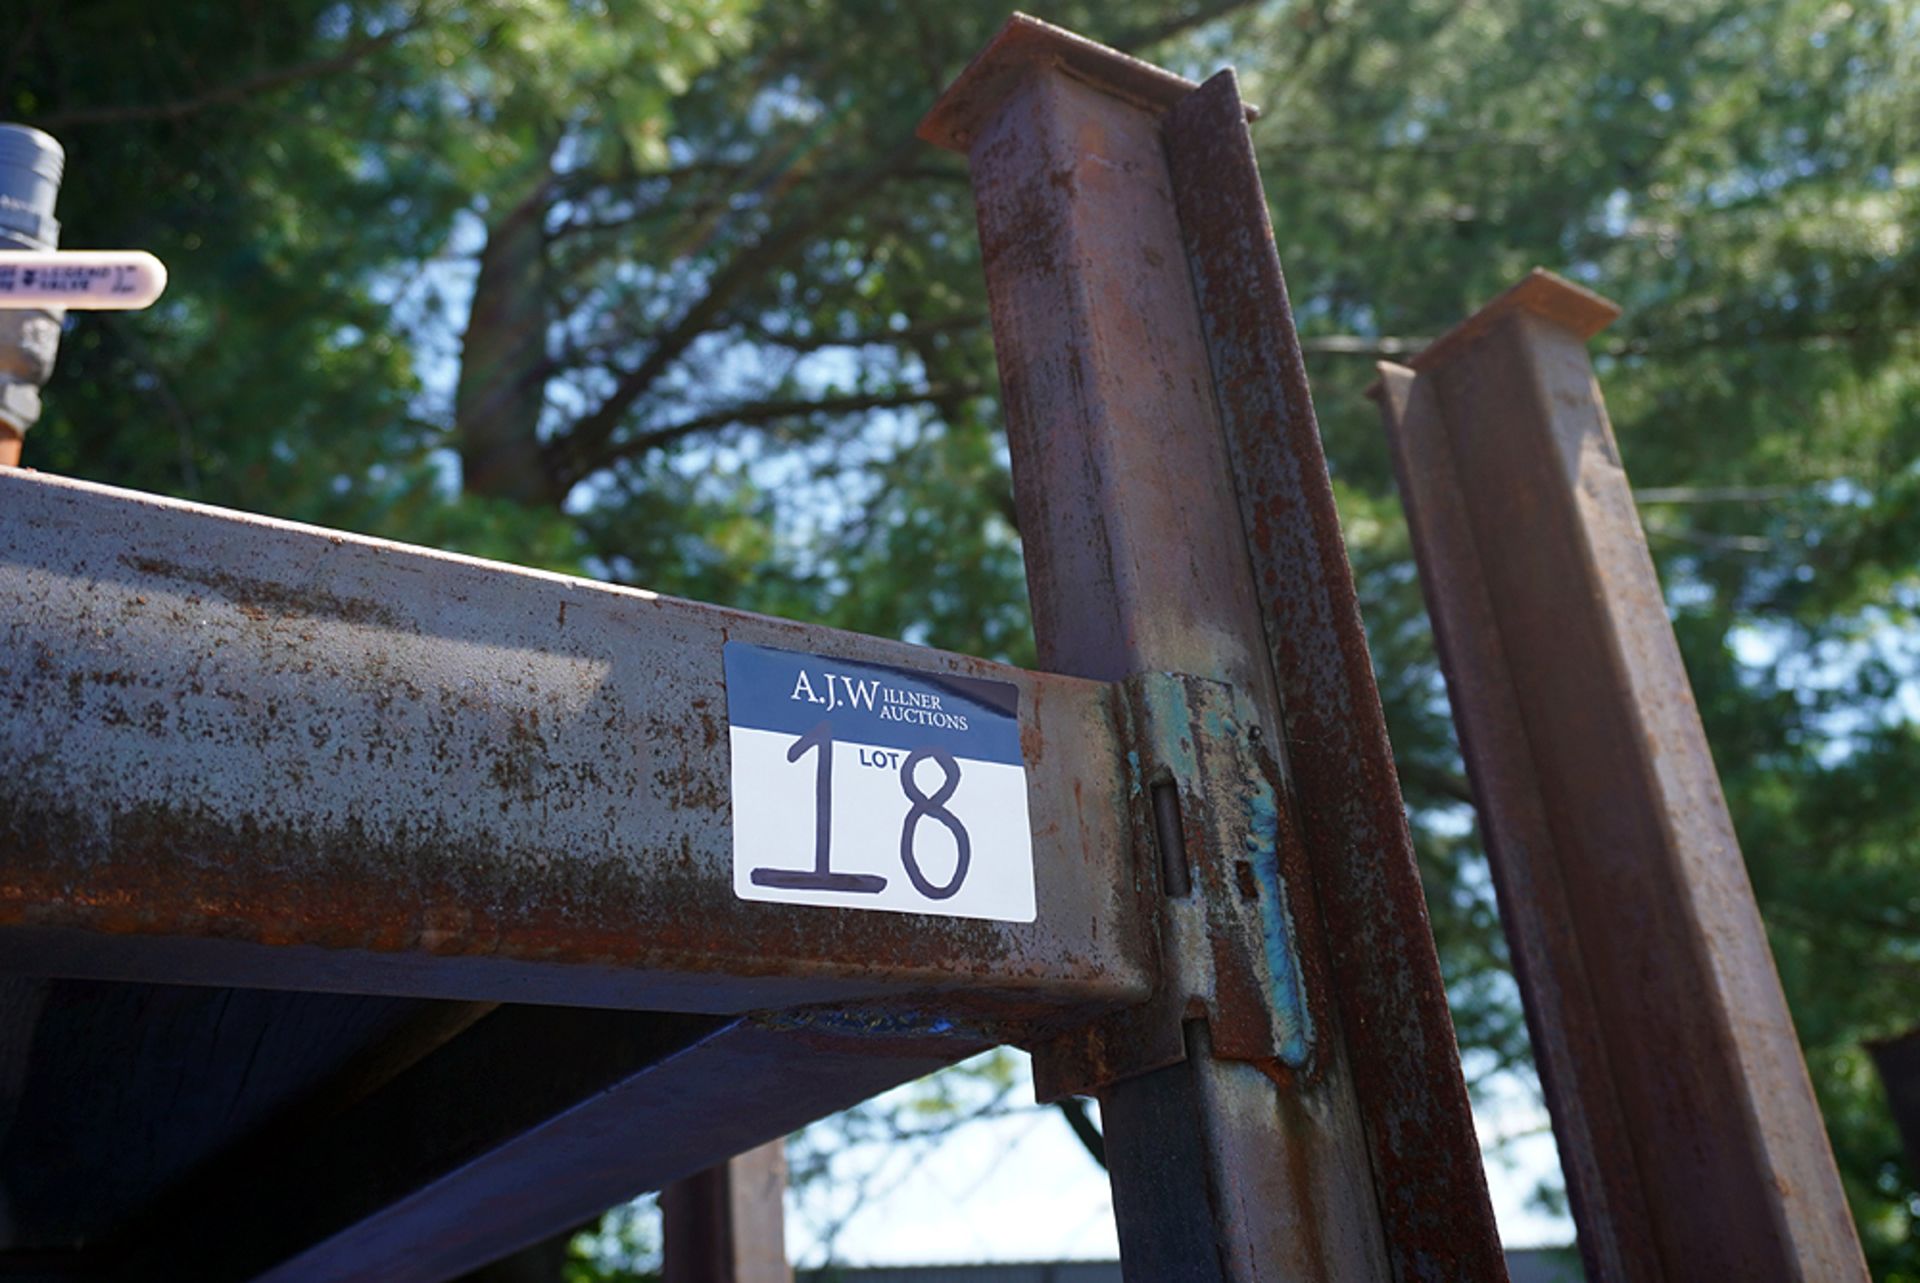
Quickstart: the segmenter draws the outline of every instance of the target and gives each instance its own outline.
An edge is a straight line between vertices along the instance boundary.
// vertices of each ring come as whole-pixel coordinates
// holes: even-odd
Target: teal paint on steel
[[[1243,694],[1222,685],[1174,674],[1152,673],[1139,679],[1150,751],[1157,770],[1166,770],[1180,786],[1190,834],[1197,824],[1207,835],[1196,852],[1190,840],[1188,858],[1245,863],[1251,873],[1266,974],[1263,988],[1270,1001],[1275,1055],[1291,1069],[1304,1070],[1311,1056],[1314,1032],[1298,953],[1295,930],[1279,859],[1283,815],[1279,795],[1261,760],[1259,726]],[[1151,785],[1139,776],[1138,753],[1128,754],[1139,789]],[[1246,897],[1236,878],[1222,878],[1222,883]],[[1227,763],[1237,777],[1226,781],[1216,777]]]
[[[1279,865],[1279,837],[1281,818],[1276,791],[1264,780],[1256,778],[1244,799],[1248,821],[1244,845],[1261,893],[1259,897],[1266,957],[1271,974],[1270,991],[1279,1019],[1281,1059],[1293,1069],[1304,1069],[1310,1054],[1314,1033],[1310,1009],[1306,1001],[1291,914]]]

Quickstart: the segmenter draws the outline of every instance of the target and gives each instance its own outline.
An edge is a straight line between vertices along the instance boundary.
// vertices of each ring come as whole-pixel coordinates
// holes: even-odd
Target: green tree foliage
[[[0,57],[0,115],[44,125],[69,143],[68,244],[154,248],[173,266],[175,288],[155,312],[74,324],[31,464],[1025,661],[1031,652],[964,165],[911,140],[913,122],[1005,15],[986,0],[513,0],[250,4],[23,1]],[[1839,1158],[1878,1273],[1920,1278],[1914,1186],[1860,1042],[1920,1023],[1920,803],[1915,611],[1920,563],[1920,161],[1920,10],[1909,0],[1496,0],[1367,6],[1336,0],[1037,4],[1044,16],[1200,75],[1231,61],[1263,115],[1255,129],[1471,1068],[1524,1067],[1525,1042],[1378,426],[1361,394],[1376,356],[1405,353],[1541,263],[1619,299],[1626,317],[1596,342],[1598,365]]]

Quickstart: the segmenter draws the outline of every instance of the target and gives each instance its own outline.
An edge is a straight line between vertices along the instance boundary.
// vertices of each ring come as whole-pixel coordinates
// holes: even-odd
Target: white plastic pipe
[[[153,304],[165,290],[168,277],[164,264],[151,253],[140,251],[28,251],[0,250],[0,309],[138,310]]]

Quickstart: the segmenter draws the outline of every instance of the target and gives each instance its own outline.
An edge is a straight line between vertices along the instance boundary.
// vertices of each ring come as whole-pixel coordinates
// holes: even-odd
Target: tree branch
[[[608,461],[649,447],[659,439],[650,432],[617,449],[610,444],[624,417],[700,336],[718,325],[732,299],[802,247],[816,232],[833,222],[879,186],[919,166],[925,147],[910,131],[886,148],[872,166],[825,190],[830,193],[811,209],[779,226],[718,270],[704,295],[658,337],[644,361],[619,377],[614,389],[599,406],[575,422],[572,430],[554,442],[555,472],[563,491]],[[1116,47],[1126,50],[1149,46],[1248,6],[1254,0],[1213,0],[1185,14],[1118,37]],[[703,427],[722,426],[708,421]]]
[[[1777,546],[1774,541],[1760,536],[1730,535],[1671,526],[1657,522],[1643,522],[1648,537],[1663,538],[1704,548],[1714,552],[1757,554],[1772,552]]]
[[[423,15],[379,35],[355,41],[332,56],[267,70],[186,98],[167,103],[85,107],[49,113],[36,119],[36,127],[53,131],[78,125],[119,124],[159,120],[175,120],[305,80],[314,79],[345,72],[376,52],[418,29],[426,21]]]
[[[1861,324],[1825,330],[1810,330],[1788,326],[1748,333],[1732,332],[1711,332],[1670,342],[1661,342],[1644,337],[1627,338],[1604,345],[1601,350],[1610,356],[1683,356],[1705,351],[1766,345],[1802,346],[1816,350],[1837,350],[1872,339],[1904,338],[1920,332],[1916,326],[1878,327]]]
[[[1785,329],[1759,333],[1714,335],[1662,343],[1644,338],[1627,338],[1597,346],[1598,353],[1616,357],[1663,357],[1682,356],[1720,348],[1766,345],[1802,345],[1818,349],[1835,348],[1863,341],[1871,335],[1862,327],[1819,332],[1797,332]],[[1299,342],[1304,353],[1384,359],[1419,353],[1434,340],[1424,337],[1344,335],[1304,336]],[[1920,331],[1920,326],[1876,331],[1871,337],[1901,337]]]
[[[1767,485],[1759,486],[1697,487],[1688,486],[1642,487],[1634,489],[1633,498],[1637,504],[1664,504],[1683,505],[1692,504],[1766,502],[1803,494],[1808,487],[1804,485]]]
[[[549,236],[555,240],[620,232],[662,216],[694,221],[725,209],[735,208],[735,199],[744,193],[730,188],[703,188],[679,199],[671,189],[649,204],[634,198],[633,207],[622,213],[601,218],[577,217],[557,226]],[[933,163],[905,166],[889,176],[894,180],[965,184],[968,176],[963,168]],[[831,186],[852,177],[859,178],[865,171],[836,168],[822,168],[783,175],[783,188]]]
[[[1301,351],[1308,353],[1364,357],[1372,360],[1418,353],[1431,344],[1432,339],[1417,337],[1329,335],[1300,338]]]
[[[1478,806],[1469,781],[1450,771],[1432,766],[1418,760],[1402,759],[1396,763],[1398,773],[1402,781],[1452,801],[1472,806]]]
[[[589,460],[583,475],[604,468],[622,459],[631,458],[698,433],[724,427],[753,425],[823,413],[847,414],[877,409],[949,402],[982,393],[978,384],[939,384],[915,390],[760,402],[715,411],[646,431],[624,441],[609,444]]]
[[[750,342],[774,346],[793,352],[806,353],[835,348],[896,345],[934,336],[975,330],[986,323],[987,317],[978,313],[849,336],[824,333],[803,336],[778,334],[755,328],[742,327],[742,337]]]
[[[718,271],[703,296],[655,341],[653,348],[639,366],[620,377],[614,389],[598,407],[577,421],[572,431],[554,443],[560,464],[555,470],[563,491],[604,463],[607,456],[618,457],[628,451],[610,449],[610,442],[627,412],[703,333],[714,327],[735,295],[756,282],[798,249],[819,229],[834,220],[876,187],[917,160],[924,145],[910,135],[895,144],[860,177],[848,181],[815,206],[773,230]]]
[[[1430,137],[1415,141],[1361,141],[1329,135],[1300,135],[1260,140],[1261,152],[1336,152],[1346,156],[1357,153],[1382,154],[1447,155],[1501,149],[1531,151],[1545,151],[1559,141],[1548,137],[1473,135],[1457,137]]]

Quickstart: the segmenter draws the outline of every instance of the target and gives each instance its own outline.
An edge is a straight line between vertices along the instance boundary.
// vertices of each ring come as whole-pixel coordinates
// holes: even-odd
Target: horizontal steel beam
[[[0,473],[0,895],[0,968],[31,974],[718,1013],[822,1003],[939,1004],[951,1016],[1038,1020],[1140,1001],[1149,990],[1146,937],[1133,896],[1125,785],[1107,686],[600,584],[39,475]],[[1014,684],[1029,786],[1039,916],[1027,924],[747,902],[733,893],[724,642],[731,639]]]

